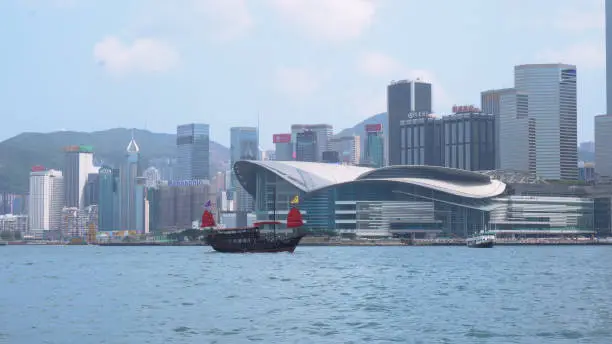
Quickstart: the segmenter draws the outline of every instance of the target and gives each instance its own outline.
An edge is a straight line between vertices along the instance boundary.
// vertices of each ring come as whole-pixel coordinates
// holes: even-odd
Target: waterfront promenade
[[[465,246],[465,239],[417,239],[413,240],[389,239],[340,239],[332,237],[306,237],[300,242],[300,246],[357,246],[361,247],[366,246]],[[581,238],[577,239],[501,239],[497,238],[495,244],[498,246],[556,246],[579,245],[612,245],[612,238],[590,239]],[[118,241],[114,242],[92,243],[88,245],[111,246],[204,246],[208,244],[199,241],[192,242],[145,241],[125,242]],[[68,245],[64,243],[51,241],[14,241],[12,242],[0,242],[0,244],[9,245]]]

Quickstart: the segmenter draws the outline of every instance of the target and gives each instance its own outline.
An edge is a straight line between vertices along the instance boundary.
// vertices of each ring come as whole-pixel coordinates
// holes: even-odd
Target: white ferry
[[[486,231],[483,230],[466,239],[466,243],[468,247],[479,248],[493,248],[495,241],[495,233]]]

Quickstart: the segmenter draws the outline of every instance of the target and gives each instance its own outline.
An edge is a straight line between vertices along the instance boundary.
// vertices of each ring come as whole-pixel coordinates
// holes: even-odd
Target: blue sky
[[[60,130],[94,131],[115,127],[145,128],[158,132],[174,132],[177,124],[196,122],[210,123],[212,140],[228,145],[230,126],[256,125],[259,112],[261,120],[261,145],[269,149],[273,133],[288,132],[292,123],[331,123],[337,131],[386,109],[385,86],[392,80],[422,78],[434,84],[434,110],[439,113],[449,112],[453,104],[479,104],[481,90],[513,86],[513,65],[526,63],[555,62],[577,64],[579,80],[579,141],[593,138],[593,115],[605,112],[605,60],[603,0],[565,0],[545,1],[519,0],[203,0],[1,0],[0,5],[0,43],[2,47],[0,82],[0,141],[25,131],[45,132]]]

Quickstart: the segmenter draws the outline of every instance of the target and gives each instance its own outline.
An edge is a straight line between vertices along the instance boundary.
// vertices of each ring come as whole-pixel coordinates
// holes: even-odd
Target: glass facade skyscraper
[[[200,124],[194,123],[192,124],[179,125],[177,128],[177,163],[175,180],[189,180],[210,179],[210,129],[208,124]]]
[[[254,127],[232,127],[230,130],[230,139],[231,143],[230,148],[230,158],[232,169],[235,163],[240,160],[259,160],[259,153],[258,130]],[[236,196],[237,210],[243,212],[248,212],[253,210],[253,198],[244,190],[236,179],[235,173],[232,171],[231,184],[231,190],[234,190]]]
[[[107,166],[102,166],[99,171],[98,181],[99,185],[98,202],[98,227],[100,231],[110,231],[118,229],[117,226],[115,212],[119,206],[117,203],[117,195],[119,192],[118,186],[119,182],[118,178],[113,173],[113,169]]]
[[[535,120],[535,165],[536,174],[543,179],[558,180],[578,180],[577,137],[577,77],[576,66],[563,64],[530,64],[515,66],[515,87],[517,91],[527,95],[527,109],[528,117]]]

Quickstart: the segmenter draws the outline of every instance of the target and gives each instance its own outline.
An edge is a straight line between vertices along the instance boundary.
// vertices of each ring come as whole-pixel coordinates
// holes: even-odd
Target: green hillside
[[[20,193],[27,193],[29,172],[33,165],[42,165],[48,168],[63,169],[64,155],[62,148],[66,146],[83,144],[93,146],[95,159],[111,165],[118,166],[124,161],[125,150],[131,138],[132,130],[119,128],[90,133],[65,131],[49,133],[23,133],[0,143],[0,191]],[[169,134],[154,133],[144,130],[135,130],[134,136],[140,148],[143,167],[147,167],[148,159],[175,156],[176,142],[175,135]],[[211,156],[212,172],[221,171],[228,169],[229,149],[215,142],[211,142]]]

